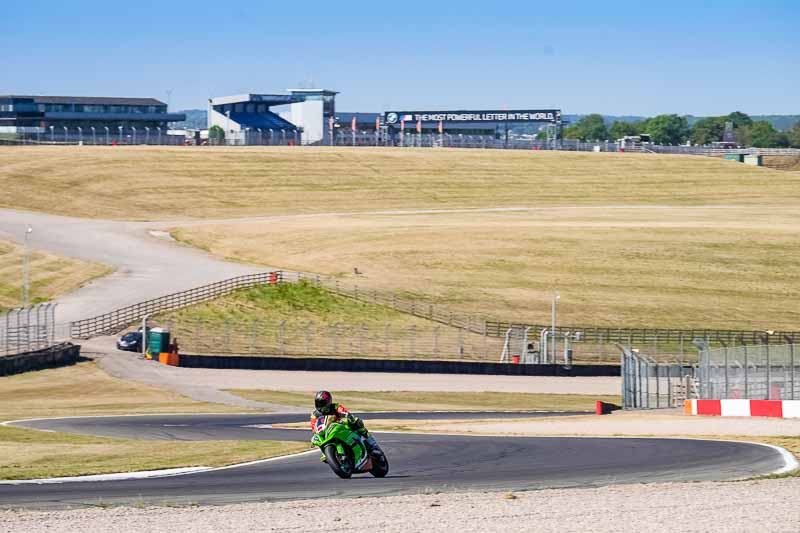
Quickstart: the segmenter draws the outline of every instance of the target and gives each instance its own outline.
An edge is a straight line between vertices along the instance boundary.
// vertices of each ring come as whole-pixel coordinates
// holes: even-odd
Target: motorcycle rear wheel
[[[323,450],[327,463],[336,475],[343,479],[348,479],[352,476],[353,470],[353,466],[349,457],[340,458],[335,445],[327,445]]]

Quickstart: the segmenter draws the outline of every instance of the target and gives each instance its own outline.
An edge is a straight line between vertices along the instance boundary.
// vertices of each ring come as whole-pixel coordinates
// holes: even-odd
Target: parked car
[[[117,348],[120,350],[137,352],[141,351],[142,334],[140,330],[133,332],[124,333],[117,342]]]

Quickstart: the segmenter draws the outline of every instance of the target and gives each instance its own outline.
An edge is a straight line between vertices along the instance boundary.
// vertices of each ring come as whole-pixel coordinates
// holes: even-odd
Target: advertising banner
[[[426,122],[465,123],[496,122],[548,122],[557,124],[561,122],[561,111],[557,109],[544,109],[542,110],[468,110],[446,111],[389,111],[384,113],[384,122],[388,125],[402,125],[405,121]]]

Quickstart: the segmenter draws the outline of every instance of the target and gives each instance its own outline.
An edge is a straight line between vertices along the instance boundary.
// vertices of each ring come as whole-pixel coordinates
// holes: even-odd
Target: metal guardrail
[[[206,301],[228,294],[236,290],[264,284],[275,284],[281,282],[281,271],[274,271],[240,276],[203,286],[167,295],[122,308],[99,316],[72,322],[70,326],[70,334],[73,339],[85,339],[101,335],[107,335],[116,333],[148,315],[169,311]]]

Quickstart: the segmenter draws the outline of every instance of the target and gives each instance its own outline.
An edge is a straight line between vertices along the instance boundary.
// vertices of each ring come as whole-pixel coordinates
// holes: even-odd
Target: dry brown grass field
[[[800,204],[800,173],[752,167],[713,158],[665,155],[432,149],[101,147],[0,147],[0,205],[91,217],[175,220],[176,235],[186,242],[231,259],[331,274],[354,282],[353,266],[365,273],[356,280],[364,287],[396,291],[472,313],[535,322],[548,322],[552,290],[562,293],[560,323],[580,325],[770,329],[800,329],[798,306],[798,208]],[[388,215],[366,215],[369,211],[389,210],[507,208],[516,206],[539,209],[526,211]],[[188,219],[237,218],[306,213],[323,214],[315,217],[191,224]],[[348,216],[324,214],[337,212],[362,213]]]
[[[548,324],[553,289],[561,292],[560,323],[576,325],[754,329],[800,329],[800,236],[800,211],[789,207],[735,207],[668,209],[570,208],[523,212],[332,216],[284,220],[279,223],[247,222],[182,228],[175,232],[176,237],[226,257],[337,276],[363,287],[398,291],[465,312]],[[354,276],[354,265],[364,274]]]
[[[235,217],[260,215],[395,209],[595,205],[793,205],[800,199],[800,174],[747,166],[712,158],[664,155],[527,151],[401,149],[194,147],[0,147],[0,207],[45,211],[76,216],[142,220]]]
[[[60,256],[40,251],[32,251],[30,258],[31,288],[30,301],[36,303],[49,300],[76,289],[92,279],[106,275],[112,272],[111,268],[103,265]],[[24,250],[22,246],[12,242],[0,241],[0,310],[22,306],[23,254]]]

